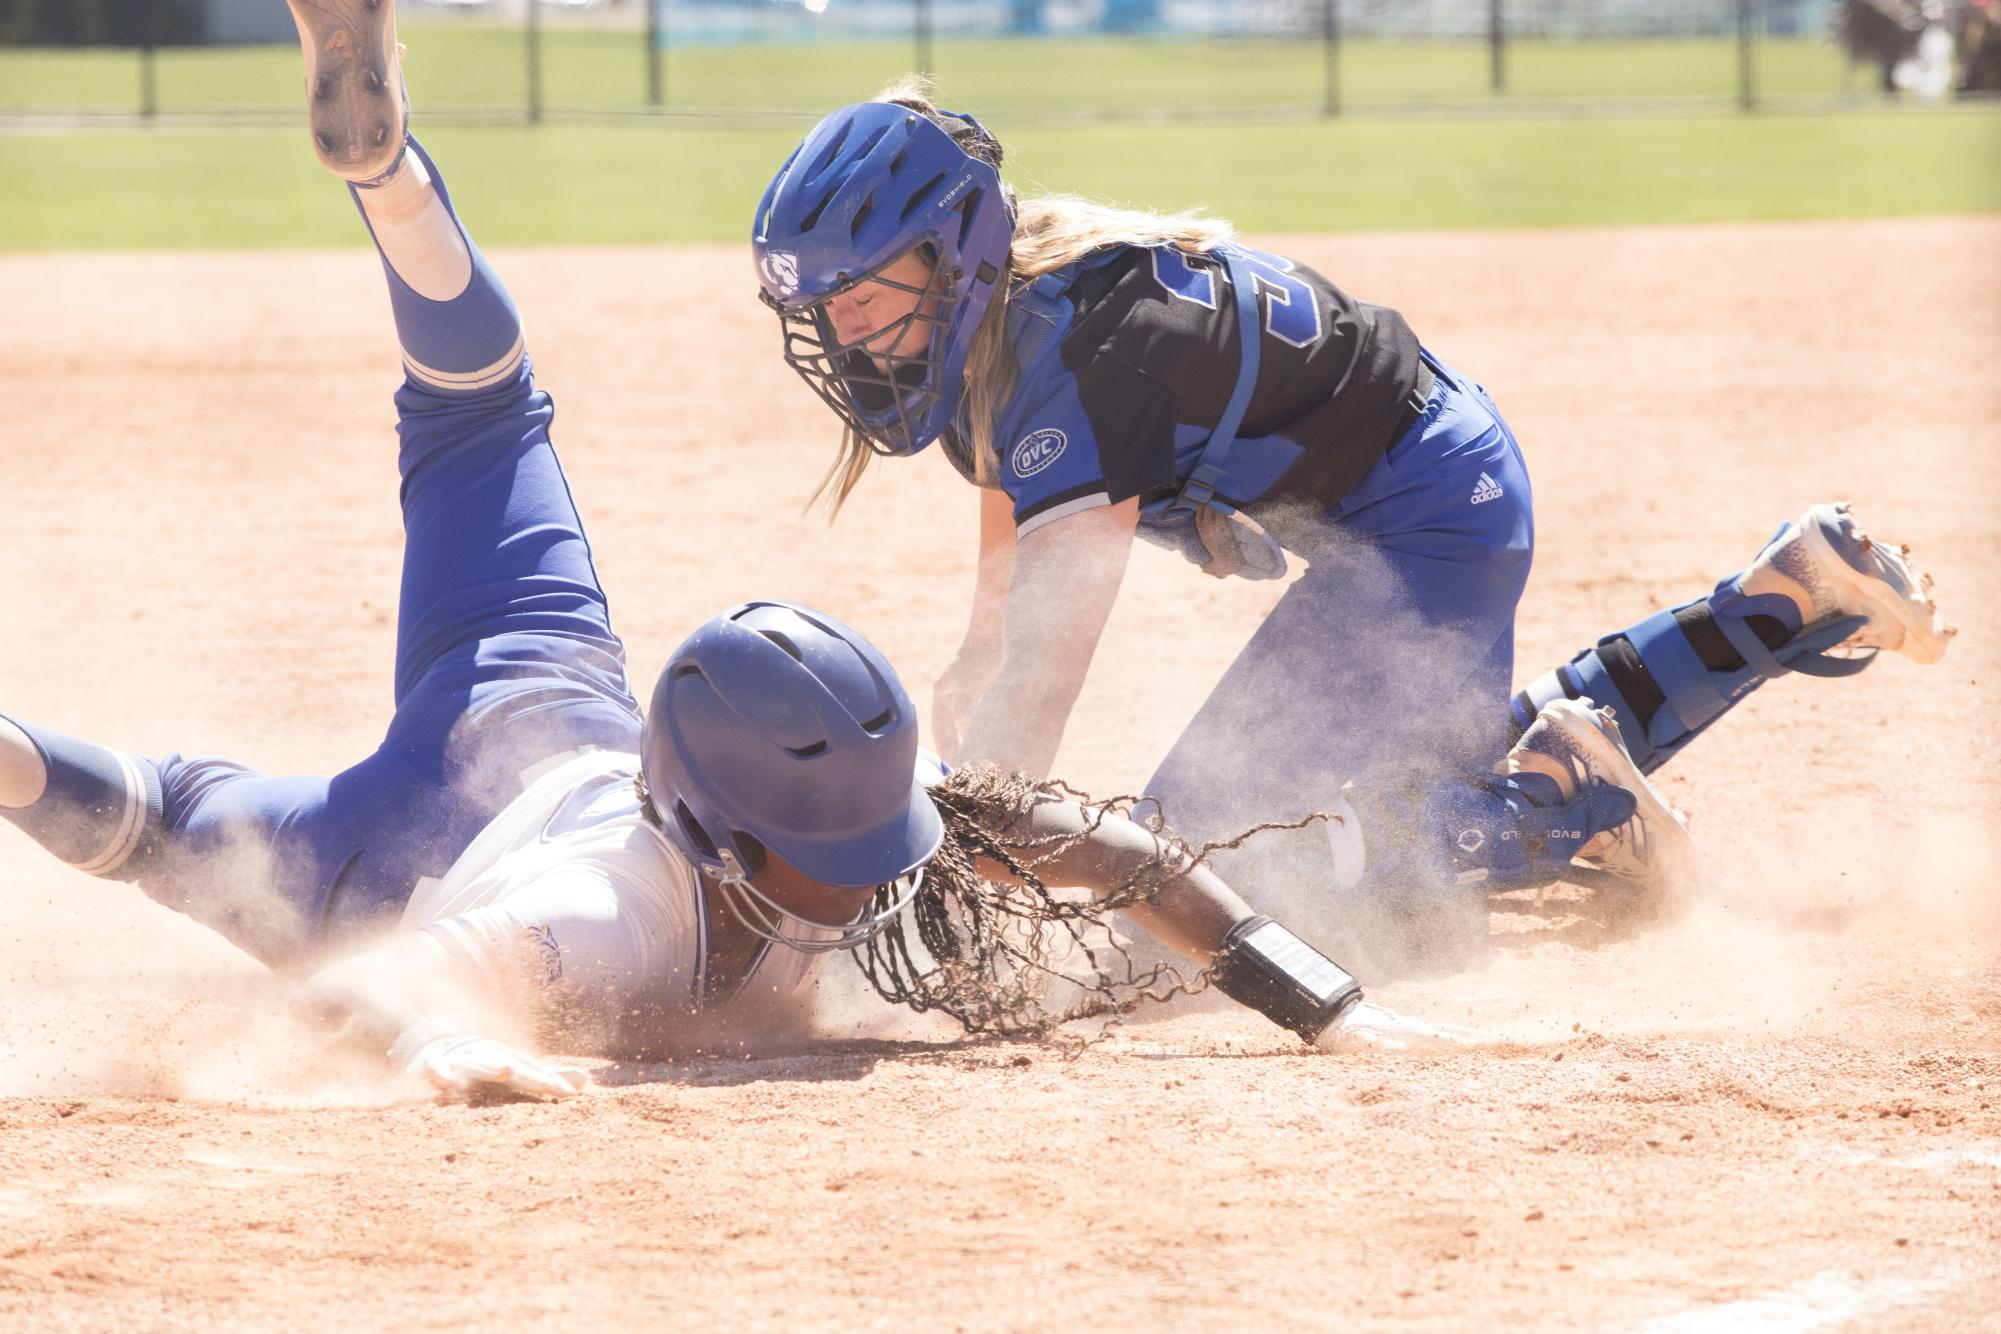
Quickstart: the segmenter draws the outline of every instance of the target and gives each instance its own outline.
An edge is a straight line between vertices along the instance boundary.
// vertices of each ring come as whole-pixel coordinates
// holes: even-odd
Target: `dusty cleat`
[[[301,37],[309,102],[309,126],[319,160],[331,171],[354,183],[366,183],[387,175],[397,164],[404,148],[408,101],[400,69],[401,49],[396,39],[393,0],[287,0]]]
[[[1851,616],[1866,617],[1865,624],[1839,646],[1845,648],[1891,650],[1928,664],[1939,660],[1956,631],[1945,625],[1930,594],[1933,580],[1911,561],[1909,547],[1889,547],[1870,538],[1855,521],[1849,501],[1811,506],[1797,522],[1786,524],[1739,579],[1746,595],[1784,593],[1800,606],[1805,625]]]
[[[1591,838],[1574,853],[1574,860],[1591,869],[1656,890],[1687,887],[1699,870],[1694,845],[1682,817],[1672,809],[1631,760],[1610,709],[1594,707],[1588,700],[1559,699],[1544,706],[1505,759],[1499,771],[1509,776],[1534,771],[1556,782],[1566,802],[1596,783],[1626,790],[1636,801],[1633,817]]]

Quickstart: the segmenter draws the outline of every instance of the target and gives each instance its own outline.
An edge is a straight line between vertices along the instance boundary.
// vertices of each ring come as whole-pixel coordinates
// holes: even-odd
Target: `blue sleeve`
[[[1175,400],[1164,385],[1110,357],[1099,356],[1074,369],[1059,365],[1015,400],[1022,405],[1009,413],[995,447],[1000,451],[998,480],[1012,501],[1018,537],[1070,514],[1114,504],[1154,489],[1174,487]]]

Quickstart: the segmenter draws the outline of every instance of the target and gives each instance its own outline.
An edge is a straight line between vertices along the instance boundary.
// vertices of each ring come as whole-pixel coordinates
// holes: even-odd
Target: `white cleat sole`
[[[1848,642],[1858,647],[1873,647],[1899,652],[1924,665],[1939,661],[1956,631],[1944,624],[1928,594],[1933,580],[1910,559],[1908,548],[1889,548],[1868,537],[1854,521],[1849,503],[1813,505],[1800,520],[1803,547],[1813,561],[1816,573],[1838,590],[1838,603],[1868,617],[1869,625]],[[1884,573],[1870,574],[1856,568],[1836,544],[1858,543],[1860,556],[1881,566]],[[1841,533],[1844,519],[1849,525],[1853,538]]]

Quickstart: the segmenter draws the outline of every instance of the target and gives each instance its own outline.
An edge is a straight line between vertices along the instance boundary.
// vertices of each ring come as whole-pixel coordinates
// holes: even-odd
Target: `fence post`
[[[662,44],[663,40],[661,9],[666,0],[646,0],[647,8],[645,35],[647,50],[646,75],[648,104],[655,108],[663,106],[665,93]]]
[[[140,95],[140,114],[142,118],[150,120],[156,117],[158,109],[156,63],[159,5],[147,5],[139,53]]]
[[[527,0],[527,22],[526,35],[527,57],[527,102],[526,117],[529,125],[539,125],[542,116],[541,24],[539,0]]]
[[[1738,104],[1740,111],[1748,112],[1754,110],[1757,102],[1754,57],[1753,12],[1754,0],[1737,0],[1738,49]]]
[[[1339,0],[1323,0],[1324,92],[1322,115],[1328,118],[1337,116],[1340,110],[1339,55],[1341,32]]]
[[[930,0],[915,0],[914,27],[917,73],[928,77],[932,72],[933,48],[932,13]]]
[[[1490,0],[1489,11],[1490,85],[1492,94],[1499,96],[1504,92],[1505,83],[1504,62],[1505,31],[1503,10],[1504,0]]]

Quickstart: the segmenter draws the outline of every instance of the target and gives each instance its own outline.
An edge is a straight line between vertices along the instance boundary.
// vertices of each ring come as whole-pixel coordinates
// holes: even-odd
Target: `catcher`
[[[1018,199],[1001,176],[1002,146],[974,117],[937,107],[917,82],[828,114],[776,172],[753,218],[752,251],[785,358],[835,414],[841,441],[823,487],[837,508],[877,456],[912,457],[935,443],[979,496],[979,557],[962,646],[935,686],[934,733],[942,752],[1040,774],[1051,764],[1140,538],[1176,550],[1217,577],[1280,579],[1292,554],[1305,564],[1147,782],[1185,835],[1213,839],[1254,820],[1338,810],[1328,847],[1296,846],[1299,874],[1244,876],[1295,914],[1327,900],[1463,907],[1485,894],[1592,876],[1637,904],[1656,903],[1687,861],[1687,834],[1646,777],[1762,683],[1788,673],[1848,674],[1881,648],[1936,662],[1950,637],[1906,553],[1870,540],[1846,505],[1814,505],[1709,593],[1610,634],[1518,693],[1513,688],[1515,623],[1535,544],[1530,478],[1520,444],[1486,388],[1424,345],[1399,311],[1354,297],[1295,259],[1248,248],[1217,218],[1124,211],[1072,195]]]

